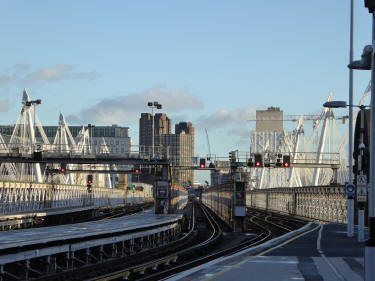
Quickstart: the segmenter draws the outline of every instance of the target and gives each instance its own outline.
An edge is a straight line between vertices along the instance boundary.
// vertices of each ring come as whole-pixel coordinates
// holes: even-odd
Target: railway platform
[[[287,280],[332,281],[338,280],[343,281],[351,281],[364,280],[364,243],[357,242],[357,237],[347,238],[346,233],[346,225],[340,224],[324,224],[320,225],[311,223],[301,229],[272,240],[268,242],[233,255],[217,259],[208,263],[176,275],[168,280],[202,280],[206,281],[213,280],[243,280],[266,281]]]
[[[140,203],[138,204],[121,204],[105,207],[90,206],[80,207],[66,207],[54,208],[43,210],[33,211],[17,212],[5,214],[0,214],[0,230],[5,230],[25,228],[36,226],[44,226],[40,223],[45,221],[47,226],[55,223],[60,224],[69,223],[73,223],[82,219],[88,219],[100,216],[101,213],[109,212],[107,210],[130,209],[139,206],[147,205],[147,203]]]

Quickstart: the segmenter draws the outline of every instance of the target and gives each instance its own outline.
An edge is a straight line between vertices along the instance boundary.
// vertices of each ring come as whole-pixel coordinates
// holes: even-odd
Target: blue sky
[[[41,98],[44,102],[37,108],[42,124],[57,125],[59,110],[65,115],[70,124],[115,124],[129,126],[134,145],[138,143],[138,121],[141,112],[148,112],[147,100],[159,100],[173,123],[190,120],[196,127],[196,154],[206,155],[207,151],[204,128],[208,128],[212,153],[226,157],[230,150],[239,149],[245,151],[249,149],[249,130],[256,125],[246,121],[257,110],[276,105],[290,115],[317,113],[331,91],[336,100],[348,100],[349,22],[349,0],[311,1],[286,0],[278,1],[92,1],[2,1],[0,12],[1,40],[0,81],[0,124],[13,124],[19,111],[23,87],[27,88],[32,98]],[[371,18],[362,1],[355,0],[355,58],[359,59],[364,46],[371,43]],[[370,71],[355,71],[355,102],[359,100],[370,78]]]

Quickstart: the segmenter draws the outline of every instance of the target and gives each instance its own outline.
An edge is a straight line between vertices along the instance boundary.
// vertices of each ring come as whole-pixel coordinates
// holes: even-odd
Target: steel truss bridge
[[[28,93],[24,89],[21,109],[12,134],[7,140],[0,133],[0,179],[4,182],[18,181],[31,182],[42,184],[51,179],[49,171],[57,171],[61,164],[66,164],[67,173],[58,173],[53,176],[53,184],[85,187],[87,174],[92,173],[95,177],[94,181],[98,186],[110,188],[114,187],[112,174],[130,173],[132,165],[148,166],[152,167],[169,165],[167,148],[157,148],[154,158],[140,149],[121,154],[111,153],[104,139],[98,149],[93,150],[89,130],[83,127],[77,138],[73,138],[62,114],[60,113],[57,132],[52,144],[48,139],[36,113],[35,106],[30,100]],[[241,168],[248,174],[248,181],[251,188],[290,187],[315,186],[327,185],[334,179],[343,184],[348,178],[346,147],[347,135],[337,136],[335,122],[335,117],[331,109],[325,108],[321,113],[319,119],[314,122],[313,131],[310,137],[306,139],[303,118],[299,120],[297,127],[290,133],[284,132],[279,140],[277,152],[267,141],[262,143],[262,154],[272,162],[274,157],[278,153],[290,154],[291,159],[291,167],[287,169],[265,168],[250,168],[245,165]],[[216,170],[230,169],[231,164],[223,165],[218,164],[218,158],[210,155]],[[246,163],[251,156],[249,152],[244,153],[238,152],[238,161]],[[17,188],[15,184],[10,195],[2,198],[4,203],[11,197],[27,197],[26,193],[22,195],[12,193]],[[359,104],[364,104],[369,92],[370,84],[364,94]],[[185,167],[171,167],[178,169],[200,169],[193,165]],[[37,140],[36,135],[37,130],[42,140]],[[36,194],[33,198],[42,198]],[[337,175],[333,174],[332,170],[336,170]],[[327,100],[333,99],[331,94]]]

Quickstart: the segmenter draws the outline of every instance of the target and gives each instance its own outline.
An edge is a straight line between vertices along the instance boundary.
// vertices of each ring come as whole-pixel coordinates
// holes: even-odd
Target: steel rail
[[[216,243],[221,236],[222,232],[220,225],[218,223],[207,209],[208,208],[200,204],[200,207],[206,218],[208,224],[211,231],[209,237],[203,241],[195,245],[189,247],[185,249],[178,251],[160,259],[153,260],[149,262],[130,268],[125,268],[125,269],[101,276],[98,278],[88,279],[91,280],[112,280],[120,278],[123,278],[135,273],[139,274],[143,274],[148,269],[157,269],[160,265],[165,264],[169,264],[172,260],[172,262],[176,262],[177,260],[197,252],[198,251],[202,251],[206,248]],[[147,276],[147,277],[136,280],[155,280],[159,279],[163,275],[169,275],[171,270],[176,272],[176,270],[181,271],[182,267],[184,268],[192,263],[190,262],[175,266],[173,268],[164,270]],[[191,261],[195,263],[202,260],[202,258],[197,258]]]

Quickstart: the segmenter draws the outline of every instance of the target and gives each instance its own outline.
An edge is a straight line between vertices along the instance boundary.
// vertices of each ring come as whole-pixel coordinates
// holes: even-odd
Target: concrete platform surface
[[[53,241],[87,237],[103,234],[121,232],[129,230],[133,230],[145,227],[149,227],[167,223],[174,223],[181,219],[183,215],[155,215],[150,212],[149,211],[121,217],[81,223],[55,226],[25,229],[5,231],[0,231],[0,250],[10,248],[49,242]]]
[[[300,234],[266,250],[255,254],[252,251],[206,264],[179,274],[167,280],[179,280],[183,281],[188,280],[215,280],[226,281],[245,280],[262,281],[285,280],[330,281],[351,281],[364,280],[364,243],[357,242],[357,237],[349,238],[346,235],[346,225],[330,224],[325,225],[319,225],[310,230]]]

